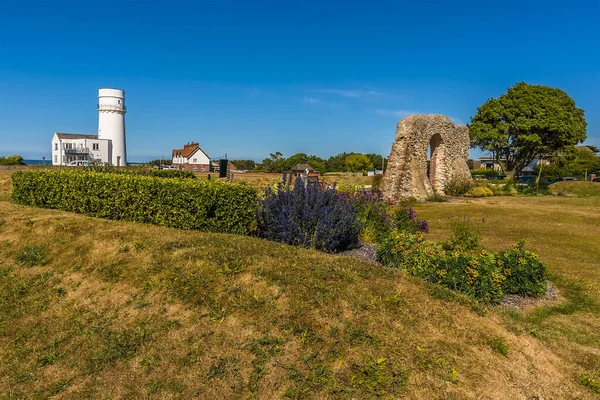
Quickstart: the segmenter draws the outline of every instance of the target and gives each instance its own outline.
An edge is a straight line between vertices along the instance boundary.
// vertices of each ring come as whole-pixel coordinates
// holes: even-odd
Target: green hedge
[[[163,170],[143,168],[121,169],[119,168],[99,166],[90,166],[78,170],[82,172],[97,172],[118,174],[131,175],[137,175],[167,178],[192,179],[196,178],[195,174],[191,171],[179,170]]]
[[[40,170],[38,171],[20,171],[13,173],[13,200],[19,204],[70,211],[103,218],[149,223],[183,229],[194,229],[206,231],[246,234],[255,226],[255,211],[258,199],[256,191],[250,187],[233,183],[203,180],[161,179],[133,174],[119,174],[77,170]]]

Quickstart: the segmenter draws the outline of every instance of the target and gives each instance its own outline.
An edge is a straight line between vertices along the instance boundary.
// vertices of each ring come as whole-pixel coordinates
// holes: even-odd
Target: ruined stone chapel
[[[434,114],[411,115],[404,118],[398,123],[395,140],[393,144],[382,183],[382,192],[385,200],[394,202],[411,197],[418,199],[426,199],[437,193],[444,194],[446,184],[453,180],[464,180],[471,181],[471,177],[467,162],[470,144],[468,128],[463,125],[456,125],[446,116]],[[427,156],[430,148],[430,162]]]

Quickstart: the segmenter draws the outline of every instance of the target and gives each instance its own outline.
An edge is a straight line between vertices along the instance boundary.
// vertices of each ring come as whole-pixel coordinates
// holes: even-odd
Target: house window
[[[193,163],[196,163],[197,161],[197,160],[195,157],[193,160]]]
[[[58,143],[54,143],[54,150],[56,150],[57,152],[58,148]]]
[[[99,144],[97,143],[93,143],[93,150],[99,150]]]
[[[59,162],[58,161],[57,155],[54,155],[54,162],[55,164]]]

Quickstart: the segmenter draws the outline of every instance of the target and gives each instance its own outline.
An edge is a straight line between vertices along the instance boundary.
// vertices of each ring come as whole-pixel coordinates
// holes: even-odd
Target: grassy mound
[[[598,381],[594,367],[598,350],[598,317],[591,299],[585,309],[572,309],[572,300],[542,309],[560,320],[583,312],[586,324],[576,325],[577,335],[565,337],[568,328],[548,329],[543,315],[509,314],[490,309],[485,316],[482,307],[439,287],[427,285],[396,270],[352,258],[335,256],[243,236],[183,231],[142,224],[103,220],[54,210],[38,209],[0,201],[0,391],[9,397],[120,398],[368,398],[593,398],[592,386]],[[570,358],[560,352],[574,353]]]
[[[562,195],[568,195],[578,197],[600,197],[600,182],[569,181],[564,181],[555,183],[549,186],[549,190],[553,193],[558,193]]]

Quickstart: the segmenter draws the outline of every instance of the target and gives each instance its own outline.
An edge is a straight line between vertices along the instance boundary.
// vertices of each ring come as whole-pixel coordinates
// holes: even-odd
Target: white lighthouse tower
[[[126,147],[125,124],[125,115],[126,111],[125,100],[125,94],[123,90],[106,88],[99,89],[98,104],[99,121],[98,126],[98,139],[108,139],[109,147],[108,159],[110,164],[114,166],[127,166]]]

